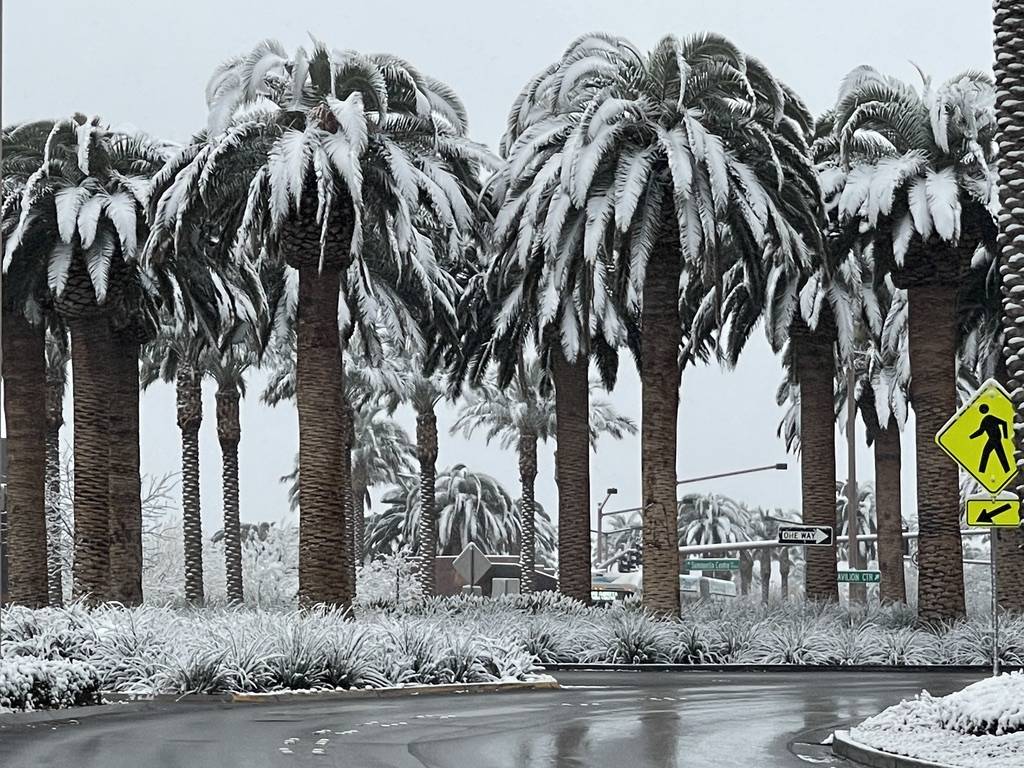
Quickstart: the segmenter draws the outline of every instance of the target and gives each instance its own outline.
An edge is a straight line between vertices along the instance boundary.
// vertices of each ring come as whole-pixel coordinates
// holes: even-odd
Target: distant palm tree
[[[516,504],[502,486],[491,476],[471,471],[464,465],[459,464],[439,472],[436,479],[438,520],[438,555],[457,556],[470,542],[489,554],[517,554],[520,548],[522,514],[516,510]],[[384,510],[375,519],[367,534],[367,551],[370,556],[393,553],[417,541],[420,496],[417,487],[417,477],[409,476],[383,497]],[[536,505],[536,544],[539,558],[551,561],[555,546],[555,532],[550,520],[540,505]]]
[[[991,263],[984,249],[994,246],[996,228],[991,212],[995,198],[994,158],[995,92],[989,75],[968,71],[935,88],[925,76],[923,91],[868,67],[859,67],[846,76],[835,112],[835,130],[842,162],[849,168],[839,202],[841,215],[858,223],[872,240],[884,269],[891,269],[896,286],[908,290],[908,345],[913,372],[911,391],[915,413],[919,499],[919,553],[918,611],[921,621],[950,621],[965,616],[956,467],[935,443],[933,438],[956,409],[956,354],[960,319],[958,298],[975,265]]]
[[[141,386],[145,389],[159,379],[175,385],[177,424],[181,435],[182,503],[184,551],[185,599],[191,603],[200,604],[204,603],[203,562],[202,553],[203,545],[200,480],[199,432],[203,418],[202,381],[209,371],[210,342],[206,337],[194,335],[186,328],[167,322],[156,339],[143,348]]]
[[[537,470],[537,441],[546,441],[556,434],[556,410],[553,398],[544,393],[551,391],[548,375],[537,358],[521,361],[512,385],[502,390],[493,379],[483,382],[480,387],[468,391],[451,429],[452,435],[461,432],[468,437],[478,431],[484,431],[487,443],[496,438],[503,449],[515,447],[518,452],[522,503],[522,538],[521,543],[522,591],[529,592],[533,590],[534,552],[533,506],[535,502],[534,487]],[[589,425],[589,440],[592,447],[600,435],[607,433],[617,439],[636,432],[635,424],[627,417],[619,415],[607,400],[591,399]]]
[[[1020,0],[994,0],[995,83],[997,127],[995,139],[1002,157],[1015,159],[999,163],[999,194],[1001,198],[999,213],[1003,325],[1005,349],[1003,353],[1005,378],[1016,407],[1018,469],[1024,461],[1024,445],[1021,440],[1020,421],[1024,406],[1024,312],[1017,297],[1024,286],[1024,245],[1020,233],[1024,227],[1024,170],[1020,161],[1024,154],[1024,109],[1020,106],[1024,90],[1024,75],[1017,64],[1024,58],[1024,34],[1020,31],[1024,18],[1024,9]],[[1016,531],[1001,531],[998,538],[999,594],[1000,602],[1006,609],[1024,613],[1024,530]],[[1018,494],[1022,490],[1018,480]]]
[[[679,531],[679,546],[695,546],[707,544],[720,544],[743,540],[749,538],[751,518],[750,511],[730,498],[717,494],[686,494],[678,501]],[[724,578],[731,578],[727,573]]]
[[[64,397],[67,385],[67,370],[70,358],[67,340],[51,333],[46,338],[46,417],[47,421],[46,444],[46,527],[49,604],[52,608],[63,606],[63,568],[64,558],[63,547],[64,525],[61,504],[61,461],[60,430],[64,423],[63,416]]]

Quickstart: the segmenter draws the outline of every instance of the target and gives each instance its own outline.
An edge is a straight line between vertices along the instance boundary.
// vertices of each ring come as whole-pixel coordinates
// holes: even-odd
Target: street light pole
[[[771,470],[784,470],[788,469],[788,464],[784,462],[746,469],[714,474],[679,480],[676,481],[676,486],[709,480],[746,474]]]
[[[603,501],[599,504],[597,512],[597,539],[596,543],[597,561],[602,560],[603,554],[603,528],[604,508],[612,496],[617,494],[617,488],[611,487],[606,490],[606,496]]]
[[[848,474],[846,492],[849,541],[848,546],[848,559],[850,568],[858,571],[861,567],[858,535],[859,533],[859,497],[857,483],[856,450],[856,405],[855,394],[856,376],[852,359],[847,370],[847,417],[846,421],[848,466]],[[850,583],[849,588],[849,603],[866,604],[866,585]]]

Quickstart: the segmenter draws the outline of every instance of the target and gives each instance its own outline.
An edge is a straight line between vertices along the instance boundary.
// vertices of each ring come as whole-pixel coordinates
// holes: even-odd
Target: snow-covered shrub
[[[420,601],[421,593],[417,571],[419,564],[407,550],[402,550],[396,554],[381,556],[357,568],[357,604],[373,607],[409,607]]]
[[[45,659],[23,656],[0,657],[0,711],[5,709],[26,711],[100,704],[100,684],[96,670],[86,663],[61,659]]]
[[[594,625],[590,635],[590,647],[585,653],[585,661],[634,664],[669,663],[672,644],[669,623],[641,613],[611,609],[608,622]]]
[[[1024,730],[1024,673],[1018,672],[997,677],[985,679],[938,700],[938,714],[942,727],[962,733],[974,735],[990,734],[999,736]]]

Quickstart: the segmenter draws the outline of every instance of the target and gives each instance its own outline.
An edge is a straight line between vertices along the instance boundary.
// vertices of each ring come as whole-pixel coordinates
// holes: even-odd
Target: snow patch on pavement
[[[851,738],[860,743],[886,752],[932,761],[959,768],[1024,768],[1024,674],[1015,673],[985,680],[945,697],[933,697],[925,691],[913,700],[902,702],[865,721],[850,731]]]

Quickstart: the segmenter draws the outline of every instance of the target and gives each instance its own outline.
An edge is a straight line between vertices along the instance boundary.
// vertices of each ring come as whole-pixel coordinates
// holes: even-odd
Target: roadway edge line
[[[836,755],[868,768],[956,768],[948,764],[933,762],[901,755],[876,749],[855,741],[851,738],[848,730],[838,730],[833,733],[832,751]]]
[[[112,715],[124,712],[144,711],[157,704],[234,705],[266,704],[298,702],[339,701],[424,695],[501,693],[537,690],[559,690],[562,686],[553,678],[546,675],[537,680],[429,685],[414,685],[373,689],[348,689],[313,691],[282,691],[259,693],[189,694],[132,694],[109,692],[101,693],[104,704],[54,709],[0,713],[0,727],[15,725],[68,721],[102,715]]]

